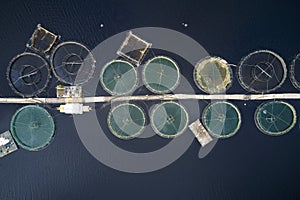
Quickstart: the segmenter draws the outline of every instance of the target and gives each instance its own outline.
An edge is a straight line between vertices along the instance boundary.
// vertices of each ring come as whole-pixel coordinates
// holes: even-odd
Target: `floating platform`
[[[178,85],[180,81],[180,73],[178,65],[171,59],[167,57],[163,56],[157,56],[147,61],[144,67],[143,72],[143,80],[145,85],[151,92],[160,94],[172,92]]]
[[[173,138],[180,135],[184,132],[188,125],[189,117],[188,119],[188,114],[183,106],[175,102],[169,101],[170,102],[166,102],[159,104],[155,105],[150,115],[150,119],[151,125],[153,129],[156,133],[162,137],[167,138]]]
[[[57,45],[52,54],[50,59],[51,63],[52,70],[54,74],[58,79],[60,81],[72,85],[78,85],[82,84],[86,82],[93,77],[96,62],[94,58],[89,49],[85,46],[81,44],[76,42],[68,41],[69,42],[64,42]]]
[[[39,24],[38,24],[31,37],[28,44],[27,43],[27,47],[36,52],[42,54],[46,54],[50,52],[55,44],[59,38],[59,36],[51,32],[44,28]]]
[[[111,109],[109,113],[107,121],[110,131],[117,137],[121,139],[131,139],[141,134],[145,126],[146,121],[144,112],[141,108],[133,104],[127,103],[123,103]]]
[[[117,52],[117,56],[118,55],[129,61],[138,66],[139,66],[148,50],[151,46],[152,44],[147,42],[131,32],[132,31],[129,31],[126,38],[125,39]]]
[[[201,145],[203,147],[207,145],[208,144],[213,141],[213,139],[205,128],[202,124],[198,118],[197,120],[188,126],[189,128],[192,132],[198,141]]]
[[[11,131],[7,131],[5,132],[0,134],[0,158],[5,156],[17,150],[18,150],[18,148],[10,132]]]
[[[204,92],[212,94],[217,93],[223,93],[231,86],[232,82],[232,72],[231,68],[225,60],[221,58],[217,57],[206,57],[198,62],[195,67],[194,70],[194,80],[199,89],[203,91]]]
[[[114,60],[106,64],[102,70],[100,77],[100,81],[102,86],[105,91],[112,95],[122,95],[129,94],[134,91],[137,86],[138,82],[137,72],[134,66],[130,63],[126,61],[120,60]]]
[[[55,129],[55,125],[52,116],[43,108],[39,106],[34,105],[31,105],[20,108],[13,116],[10,125],[10,130],[14,139],[19,146],[27,150],[34,151],[40,150],[46,147],[51,142],[54,135]]]
[[[240,83],[244,89],[250,92],[263,93],[268,93],[277,89],[282,85],[286,78],[287,74],[286,64],[282,58],[277,54],[271,51],[267,50],[260,50],[251,53],[242,59],[238,67],[238,79]]]
[[[295,124],[297,119],[296,114],[296,112],[293,106],[288,103],[281,101],[272,101],[261,104],[257,109],[255,115],[255,123],[259,130],[268,135],[276,136],[281,135],[282,135],[288,132],[293,128]]]
[[[208,105],[204,110],[202,116],[202,120],[204,125],[208,131],[211,135],[217,138],[226,138],[231,137],[236,134],[236,133],[239,129],[241,124],[241,117],[240,112],[236,106],[231,103],[223,101],[219,102],[215,102]]]

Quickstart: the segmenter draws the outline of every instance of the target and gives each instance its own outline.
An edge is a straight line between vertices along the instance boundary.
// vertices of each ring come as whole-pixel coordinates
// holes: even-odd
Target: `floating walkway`
[[[0,103],[5,104],[5,103],[26,104],[51,104],[74,103],[99,103],[115,101],[133,101],[131,100],[140,101],[147,101],[160,100],[164,101],[177,100],[241,100],[245,101],[250,100],[260,100],[291,99],[289,100],[296,99],[294,100],[300,99],[300,93],[278,93],[274,94],[174,94],[152,95],[147,95],[125,96],[97,96],[93,97],[71,98],[0,98]]]

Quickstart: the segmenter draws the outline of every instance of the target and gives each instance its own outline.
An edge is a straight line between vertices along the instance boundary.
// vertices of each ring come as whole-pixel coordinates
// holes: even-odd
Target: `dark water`
[[[0,200],[17,199],[184,199],[299,199],[300,165],[300,138],[298,122],[291,132],[281,137],[271,137],[261,134],[254,125],[253,115],[260,102],[248,102],[246,107],[240,102],[233,101],[242,111],[243,122],[240,131],[231,139],[220,141],[209,155],[200,161],[197,157],[199,144],[195,141],[184,155],[173,164],[161,170],[146,174],[128,174],[116,171],[105,166],[94,159],[82,145],[74,127],[72,118],[52,111],[56,121],[57,132],[54,142],[45,150],[38,152],[31,152],[20,150],[0,160],[1,179]],[[238,63],[241,57],[254,50],[261,49],[269,49],[277,52],[289,63],[299,50],[300,40],[300,25],[299,2],[295,1],[195,1],[77,1],[11,1],[1,3],[0,22],[0,56],[1,70],[0,77],[1,83],[0,96],[15,96],[6,81],[6,68],[11,58],[24,51],[25,45],[35,26],[39,23],[62,36],[62,40],[76,40],[92,48],[110,36],[125,30],[139,27],[150,26],[170,28],[187,34],[203,45],[210,54],[220,56],[232,63]],[[0,132],[8,129],[11,116],[22,105],[0,105],[1,110]],[[296,92],[288,79],[278,92]],[[242,92],[236,78],[228,93]],[[290,101],[298,112],[300,108],[298,101]],[[181,26],[183,22],[188,23],[188,27]],[[104,27],[99,27],[102,22]]]

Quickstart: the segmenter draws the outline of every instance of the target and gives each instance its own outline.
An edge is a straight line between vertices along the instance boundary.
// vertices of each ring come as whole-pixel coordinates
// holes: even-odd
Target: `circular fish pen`
[[[117,137],[121,139],[131,139],[141,134],[145,126],[146,120],[145,115],[142,109],[139,107],[133,104],[127,103],[123,103],[111,109],[109,113],[107,121],[110,131]]]
[[[163,56],[157,56],[147,61],[144,67],[143,72],[143,80],[145,85],[147,89],[154,93],[160,94],[172,92],[178,85],[180,81],[180,73],[178,65],[171,59],[167,57]]]
[[[18,145],[23,148],[27,150],[34,151],[40,150],[46,147],[52,141],[54,134],[55,130],[55,126],[54,121],[51,115],[43,108],[39,106],[34,105],[30,105],[21,108],[14,114],[11,120],[10,127],[11,132],[13,137]]]
[[[275,90],[279,88],[283,83],[286,78],[287,74],[286,64],[282,58],[277,54],[271,51],[267,50],[260,50],[251,53],[242,59],[239,65],[238,70],[238,79],[242,87],[246,90],[250,92],[263,93],[267,93]]]
[[[256,111],[255,116],[255,121],[256,125],[260,131],[268,135],[276,136],[284,134],[290,131],[294,126],[296,122],[296,112],[293,106],[288,103],[281,101],[269,101],[271,102],[264,103],[259,106]]]
[[[155,105],[150,115],[150,122],[153,129],[155,133],[156,133],[162,137],[167,138],[173,138],[180,135],[184,132],[187,127],[189,119],[188,117],[188,113],[186,111],[184,107],[177,103],[173,102],[170,101]]]
[[[295,88],[298,88],[296,89],[300,90],[300,77],[298,77],[300,74],[300,53],[298,54],[297,54],[295,58],[293,60],[290,67],[290,79]]]
[[[51,63],[52,71],[59,81],[72,85],[79,85],[84,83],[88,81],[93,76],[95,68],[95,64],[96,62],[94,58],[89,49],[80,43],[74,42],[68,41],[70,42],[64,42],[58,45],[54,50],[51,56]]]
[[[223,102],[215,102],[208,105],[204,110],[202,116],[202,120],[204,125],[208,131],[211,135],[217,138],[227,138],[232,136],[236,134],[236,133],[239,129],[241,124],[241,117],[240,112],[236,106],[231,103],[221,101]]]
[[[7,78],[10,86],[14,92],[21,96],[26,97],[31,97],[36,96],[41,93],[45,90],[49,82],[51,76],[49,66],[46,60],[40,56],[36,54],[30,53],[25,52],[14,57],[11,61],[8,66],[7,73]]]
[[[194,70],[194,81],[199,89],[203,91],[204,92],[212,94],[215,93],[222,93],[224,92],[231,86],[232,82],[232,71],[230,67],[227,62],[223,59],[218,57],[206,57],[198,62],[195,67]]]
[[[113,60],[105,65],[101,72],[100,79],[101,84],[105,91],[112,95],[123,95],[128,94],[134,91],[137,86],[138,80],[137,76],[137,72],[134,66],[130,63],[126,61],[120,60]]]

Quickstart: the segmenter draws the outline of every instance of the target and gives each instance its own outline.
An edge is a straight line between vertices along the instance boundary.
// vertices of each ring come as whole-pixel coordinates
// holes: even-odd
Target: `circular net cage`
[[[178,85],[180,81],[180,72],[177,64],[171,59],[167,57],[161,56],[157,56],[147,61],[144,67],[143,74],[143,80],[145,85],[151,92],[160,94],[172,92]]]
[[[36,54],[26,52],[19,55],[13,58],[9,64],[7,71],[7,78],[10,86],[15,93],[24,97],[29,97],[36,96],[41,93],[45,90],[49,82],[51,76],[49,66],[46,60]]]
[[[46,147],[51,142],[54,135],[55,130],[55,126],[54,121],[51,115],[43,108],[39,106],[34,105],[30,105],[20,108],[13,116],[10,125],[10,129],[13,137],[19,146],[27,150],[34,151],[40,150]]]
[[[100,80],[101,84],[105,91],[112,95],[123,95],[128,94],[134,91],[138,83],[137,72],[134,66],[128,62],[127,61],[119,60],[113,60],[105,65],[101,73]]]
[[[296,89],[300,90],[300,76],[299,78],[300,74],[300,53],[296,55],[296,56],[293,60],[290,67],[290,79],[295,88],[298,88]]]
[[[88,48],[81,44],[76,42],[63,42],[56,47],[53,52],[51,56],[51,65],[53,73],[57,77],[59,81],[72,85],[79,85],[84,83],[88,81],[93,76],[95,68],[95,64],[96,62],[93,56]]]
[[[151,113],[150,119],[151,125],[153,129],[156,133],[162,137],[169,138],[173,138],[180,135],[184,132],[187,127],[188,123],[188,115],[184,107],[177,103],[173,102],[165,102],[160,104],[159,104],[154,107]]]
[[[194,69],[194,80],[199,89],[203,91],[204,92],[213,94],[214,93],[222,93],[224,92],[231,86],[232,82],[232,72],[231,68],[225,60],[221,58],[215,57],[207,57],[197,63]]]
[[[131,139],[141,134],[144,129],[146,121],[145,115],[142,109],[139,107],[133,104],[127,103],[123,103],[111,109],[109,113],[107,121],[110,131],[117,137],[121,139]]]
[[[293,106],[285,102],[279,101],[271,101],[260,105],[257,109],[255,115],[255,123],[259,130],[268,135],[270,135],[275,136],[284,134],[291,130],[294,126],[296,122],[296,112]]]
[[[267,93],[275,90],[279,88],[283,83],[286,77],[287,72],[286,65],[283,59],[277,54],[271,51],[265,50],[260,50],[251,53],[242,59],[239,66],[238,71],[238,76],[240,83],[244,89],[250,92],[263,93]]]
[[[240,127],[241,123],[241,117],[240,112],[236,106],[228,102],[216,102],[210,104],[204,109],[202,117],[203,124],[211,135],[217,138],[227,138],[232,136],[236,134]]]

